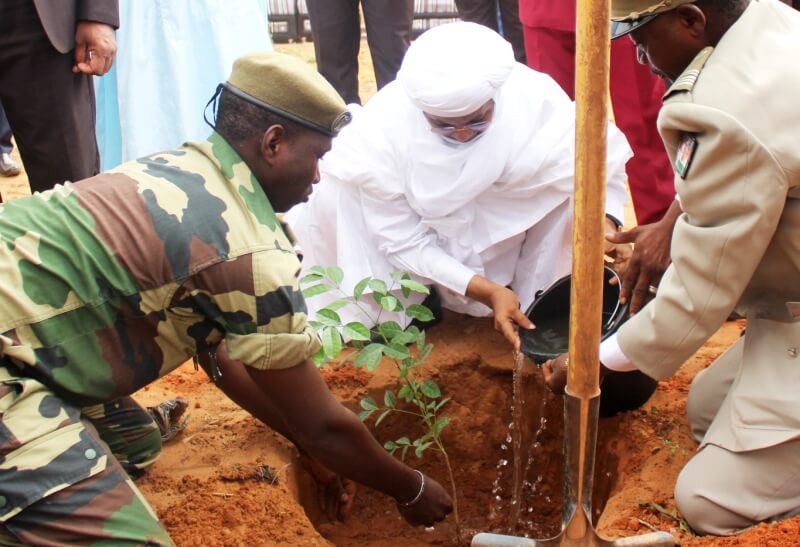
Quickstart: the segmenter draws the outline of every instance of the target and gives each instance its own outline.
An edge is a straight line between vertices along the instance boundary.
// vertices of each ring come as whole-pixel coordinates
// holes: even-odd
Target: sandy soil
[[[165,447],[164,455],[138,483],[179,545],[312,545],[330,542],[340,546],[455,545],[455,528],[452,518],[428,532],[406,526],[387,497],[361,487],[352,513],[345,523],[333,521],[321,512],[313,482],[298,465],[290,446],[224,398],[202,373],[187,365],[136,396],[148,405],[169,397],[182,396],[191,399],[192,420],[183,435]],[[743,323],[729,323],[671,379],[661,383],[654,397],[639,411],[601,421],[595,483],[595,514],[601,534],[612,538],[658,530],[671,531],[682,545],[800,545],[800,519],[761,525],[735,538],[697,538],[681,528],[672,493],[675,477],[696,448],[685,415],[685,400],[691,379],[740,335]],[[511,417],[513,357],[502,339],[492,329],[488,321],[449,315],[447,321],[429,331],[435,348],[425,369],[453,399],[445,413],[453,418],[443,437],[454,466],[465,540],[480,531],[509,532],[511,466],[498,465],[510,452],[503,449]],[[539,371],[528,364],[524,378],[526,429],[531,435],[545,417],[547,424],[537,437],[541,447],[531,452],[533,462],[525,478],[537,488],[527,491],[517,532],[545,538],[555,534],[560,524],[562,467],[561,400],[544,391]],[[342,402],[355,410],[362,395],[380,396],[397,382],[391,366],[384,362],[374,375],[348,365],[327,365],[321,373]],[[381,442],[421,432],[414,422],[388,419],[373,431]],[[441,458],[433,454],[417,460],[412,454],[408,462],[446,485],[447,475]],[[278,471],[275,485],[256,475],[256,468],[266,465]]]

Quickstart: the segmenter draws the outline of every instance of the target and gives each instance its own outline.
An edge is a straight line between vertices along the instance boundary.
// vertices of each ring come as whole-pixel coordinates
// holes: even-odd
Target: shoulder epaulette
[[[691,92],[703,68],[715,48],[709,46],[699,52],[690,64],[678,78],[672,84],[664,96],[665,99],[675,93],[680,92]]]

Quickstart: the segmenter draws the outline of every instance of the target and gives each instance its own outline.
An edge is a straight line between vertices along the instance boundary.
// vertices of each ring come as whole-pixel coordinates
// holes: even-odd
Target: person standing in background
[[[361,38],[359,7],[359,0],[306,0],[314,43],[317,67],[319,71],[333,86],[348,104],[361,103],[358,93],[358,56]],[[368,42],[375,71],[376,82],[378,90],[395,79],[406,51],[410,43],[414,11],[414,0],[360,0],[363,11]]]
[[[174,148],[189,140],[201,140],[207,135],[208,127],[198,114],[203,108],[219,82],[224,80],[236,58],[249,52],[272,50],[268,25],[267,2],[260,0],[250,0],[224,3],[213,0],[150,0],[146,1],[122,0],[120,4],[121,28],[117,35],[119,48],[115,66],[106,77],[97,80],[97,133],[103,171],[158,150]]]
[[[117,0],[4,0],[0,5],[0,96],[24,164],[32,191],[43,191],[66,180],[79,180],[98,174],[100,166],[95,131],[95,97],[91,75],[102,76],[112,67],[116,53],[115,30],[119,25]]]
[[[518,0],[455,0],[456,7],[461,18],[466,21],[480,24],[502,34],[505,39],[512,45],[516,61],[525,64],[526,56],[522,26],[519,15],[519,5]],[[502,32],[500,32],[500,22],[502,26]]]
[[[0,175],[7,177],[15,176],[20,173],[20,165],[11,156],[11,152],[13,151],[12,134],[6,115],[1,103],[0,104]],[[0,196],[0,203],[2,203],[2,196]]]
[[[612,41],[611,56],[611,95],[615,121],[627,138],[634,152],[634,157],[628,164],[629,183],[638,224],[647,224],[660,220],[674,199],[673,173],[656,128],[656,120],[665,88],[664,83],[645,66],[637,62],[632,43],[628,40]],[[556,2],[540,0],[520,0],[520,13],[523,25],[528,64],[531,68],[546,73],[556,80],[573,100],[575,96],[575,45],[576,9],[574,0]]]
[[[669,250],[673,226],[681,211],[680,204],[676,201],[672,167],[657,130],[656,122],[665,86],[663,81],[637,60],[632,43],[628,40],[612,41],[611,58],[610,91],[615,121],[630,143],[634,155],[627,165],[629,187],[638,226],[626,232],[615,234],[611,241],[615,243],[635,243],[634,253],[622,277],[621,300],[630,300],[632,314],[639,310],[650,296],[648,287],[657,285],[661,275],[669,263]],[[520,0],[520,14],[523,25],[528,64],[531,68],[548,74],[555,79],[573,100],[575,95],[576,6],[574,0],[565,0],[556,2],[540,0]]]

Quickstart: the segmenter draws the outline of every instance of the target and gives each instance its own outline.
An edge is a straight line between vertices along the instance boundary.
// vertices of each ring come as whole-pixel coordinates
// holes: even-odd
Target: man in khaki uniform
[[[655,300],[619,330],[617,353],[610,343],[601,353],[601,360],[611,368],[624,368],[624,360],[657,379],[672,375],[720,326],[734,309],[748,318],[747,333],[693,383],[687,407],[692,427],[702,447],[679,475],[675,495],[679,507],[691,525],[702,533],[729,534],[757,522],[788,516],[800,511],[800,254],[800,153],[797,143],[800,112],[796,102],[800,89],[800,72],[791,68],[800,56],[800,15],[776,0],[612,0],[615,38],[627,34],[637,47],[638,58],[672,81],[659,118],[659,129],[673,163],[676,186],[684,213],[675,226],[671,252],[673,263],[661,281]]]
[[[672,375],[719,328],[734,309],[748,318],[746,334],[693,382],[686,411],[701,448],[680,473],[674,493],[678,507],[694,529],[701,533],[730,534],[756,523],[800,513],[800,226],[800,149],[798,145],[800,74],[794,67],[800,55],[800,14],[777,0],[612,0],[613,37],[629,36],[636,46],[638,58],[671,82],[659,118],[659,129],[673,163],[676,188],[684,212],[675,225],[671,250],[672,263],[663,276],[654,299],[601,346],[600,358],[605,370],[640,370],[657,379]],[[563,357],[550,367],[561,373]]]
[[[107,173],[0,206],[0,544],[59,545],[63,544],[170,545],[172,541],[123,469],[140,469],[155,460],[161,441],[148,416],[129,396],[194,356],[215,356],[201,359],[222,391],[246,410],[294,442],[301,450],[337,473],[380,490],[398,500],[398,510],[411,524],[433,524],[450,512],[450,499],[438,483],[389,456],[354,414],[335,401],[309,357],[320,347],[317,336],[307,324],[307,309],[296,279],[301,265],[276,214],[307,198],[319,177],[317,160],[330,149],[332,137],[350,117],[341,98],[313,68],[297,58],[277,53],[253,53],[237,60],[228,81],[220,86],[215,130],[208,139],[126,163]]]

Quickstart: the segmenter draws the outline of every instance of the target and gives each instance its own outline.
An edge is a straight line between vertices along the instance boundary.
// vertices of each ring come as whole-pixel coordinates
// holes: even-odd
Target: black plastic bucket
[[[567,275],[553,283],[550,287],[538,294],[526,313],[527,317],[537,326],[534,330],[520,329],[521,345],[521,352],[538,364],[554,358],[568,351],[571,286],[571,275]],[[602,321],[601,340],[604,340],[616,331],[628,317],[628,305],[619,302],[621,284],[618,275],[611,268],[604,266]],[[614,286],[608,282],[612,279],[618,280]]]

